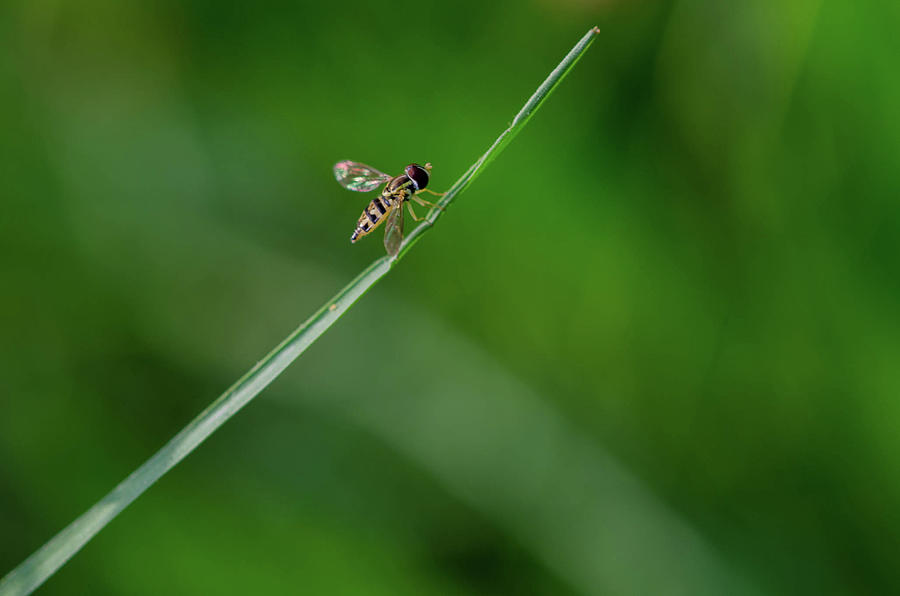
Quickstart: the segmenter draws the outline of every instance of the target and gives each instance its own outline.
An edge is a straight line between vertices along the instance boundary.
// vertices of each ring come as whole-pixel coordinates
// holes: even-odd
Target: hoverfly
[[[376,196],[363,211],[351,236],[351,243],[372,232],[386,219],[384,246],[389,256],[393,257],[397,255],[403,238],[403,206],[405,202],[414,221],[420,220],[413,210],[410,199],[424,206],[441,207],[418,197],[419,192],[427,192],[439,196],[443,194],[425,189],[429,181],[429,172],[432,166],[427,162],[424,167],[414,163],[406,166],[404,174],[393,177],[362,163],[351,161],[342,161],[335,164],[334,173],[339,184],[350,190],[360,192],[369,192],[386,183],[380,195]]]

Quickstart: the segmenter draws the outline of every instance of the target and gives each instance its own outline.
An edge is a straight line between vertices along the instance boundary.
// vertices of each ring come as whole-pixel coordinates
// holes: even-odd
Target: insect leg
[[[412,217],[414,221],[419,221],[424,218],[422,218],[418,217],[415,213],[410,202],[407,201],[406,204],[410,214]]]
[[[425,200],[418,196],[418,193],[411,196],[416,202],[422,205],[440,209],[443,210],[443,207],[431,202]]]

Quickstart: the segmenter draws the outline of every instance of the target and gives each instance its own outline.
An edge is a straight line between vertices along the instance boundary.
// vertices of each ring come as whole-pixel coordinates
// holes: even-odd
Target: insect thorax
[[[412,182],[407,175],[400,175],[390,180],[384,190],[382,195],[401,201],[407,199],[413,190]]]

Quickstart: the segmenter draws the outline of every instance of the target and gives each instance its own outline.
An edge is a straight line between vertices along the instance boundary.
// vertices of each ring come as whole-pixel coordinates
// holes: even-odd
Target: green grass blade
[[[592,43],[599,32],[599,28],[593,27],[583,36],[543,82],[520,110],[511,123],[500,135],[482,156],[457,180],[437,203],[442,209],[432,209],[421,223],[408,234],[395,261],[399,260],[424,233],[430,229],[446,208],[499,154],[524,126],[570,71]]]
[[[0,596],[17,596],[31,593],[79,551],[89,540],[156,481],[183,459],[219,427],[265,388],[334,323],[404,255],[434,224],[443,211],[434,208],[420,224],[409,233],[395,258],[382,257],[374,262],[253,367],[147,461],[98,502],[0,580]],[[446,208],[503,149],[521,129],[585,52],[599,31],[593,27],[573,48],[534,93],[510,124],[482,156],[456,181],[437,204]]]

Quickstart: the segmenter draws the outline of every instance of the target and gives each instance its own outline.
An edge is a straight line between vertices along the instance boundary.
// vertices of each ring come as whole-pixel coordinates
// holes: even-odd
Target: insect
[[[381,223],[386,221],[384,244],[387,253],[392,257],[397,255],[403,238],[403,206],[405,202],[412,218],[416,221],[423,219],[416,215],[410,202],[411,199],[423,206],[442,208],[417,196],[424,191],[439,196],[443,195],[427,189],[431,164],[427,163],[423,166],[414,163],[407,165],[402,175],[391,176],[362,163],[351,161],[342,161],[335,164],[334,173],[339,184],[350,190],[360,192],[369,192],[386,183],[381,193],[370,202],[361,215],[351,236],[352,243],[375,230]]]

